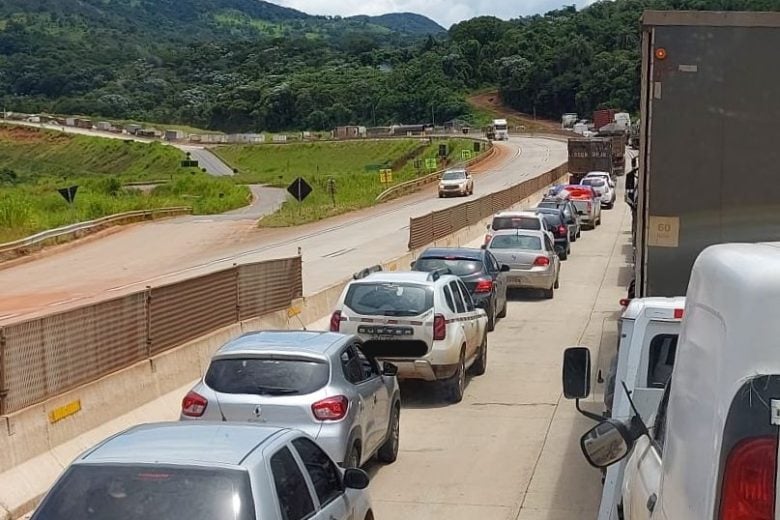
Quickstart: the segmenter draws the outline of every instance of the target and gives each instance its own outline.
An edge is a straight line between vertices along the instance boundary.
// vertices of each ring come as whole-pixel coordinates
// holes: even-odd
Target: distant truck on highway
[[[495,139],[501,141],[508,140],[509,136],[508,131],[508,123],[506,119],[494,119],[492,125],[495,135]]]
[[[607,172],[614,177],[614,170],[612,146],[612,142],[611,138],[588,137],[578,138],[568,138],[568,167],[571,177],[569,182],[572,184],[579,184],[580,180],[589,172],[598,171]]]
[[[780,185],[777,181],[777,166],[780,161],[780,148],[777,143],[780,96],[774,95],[780,76],[780,68],[767,66],[765,59],[766,48],[780,48],[780,13],[748,13],[652,12],[645,15],[643,22],[640,147],[637,183],[637,221],[635,274],[636,296],[677,296],[685,293],[694,260],[704,248],[717,243],[771,241],[780,241]]]

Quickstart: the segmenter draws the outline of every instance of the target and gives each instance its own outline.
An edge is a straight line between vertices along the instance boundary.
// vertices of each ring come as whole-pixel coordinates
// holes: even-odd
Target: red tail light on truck
[[[720,509],[719,520],[773,520],[775,516],[775,479],[777,468],[778,443],[777,435],[771,436],[748,438],[735,445],[728,456],[724,473]]]

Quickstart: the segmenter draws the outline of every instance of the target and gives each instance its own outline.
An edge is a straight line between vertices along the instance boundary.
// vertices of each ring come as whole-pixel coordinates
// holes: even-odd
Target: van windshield
[[[345,298],[345,305],[357,313],[363,315],[396,316],[417,316],[426,312],[433,307],[433,289],[427,286],[407,283],[397,283],[375,282],[373,283],[357,283],[350,286]]]

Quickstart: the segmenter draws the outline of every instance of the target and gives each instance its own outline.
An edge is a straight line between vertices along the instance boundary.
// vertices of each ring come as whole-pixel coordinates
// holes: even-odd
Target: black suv
[[[425,272],[438,271],[446,271],[460,278],[470,292],[475,305],[485,310],[488,317],[488,330],[492,331],[498,318],[502,318],[506,315],[507,305],[506,292],[507,286],[506,273],[509,268],[500,264],[489,251],[480,249],[460,248],[431,248],[424,251],[411,266],[413,270]]]
[[[545,197],[537,206],[537,208],[557,208],[562,210],[563,212],[566,223],[569,229],[569,234],[570,242],[576,242],[581,235],[581,226],[578,212],[571,201],[565,198],[551,197]]]
[[[554,238],[554,243],[555,249],[561,260],[566,260],[571,252],[570,235],[569,227],[567,225],[563,209],[557,208],[552,208],[538,207],[534,210],[543,217],[550,228]]]

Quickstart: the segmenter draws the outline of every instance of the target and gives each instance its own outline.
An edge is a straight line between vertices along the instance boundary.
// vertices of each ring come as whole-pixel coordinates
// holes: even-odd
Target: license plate
[[[404,327],[384,326],[381,325],[377,326],[358,326],[358,333],[385,338],[404,337],[412,336],[414,332],[413,328],[409,327]]]

